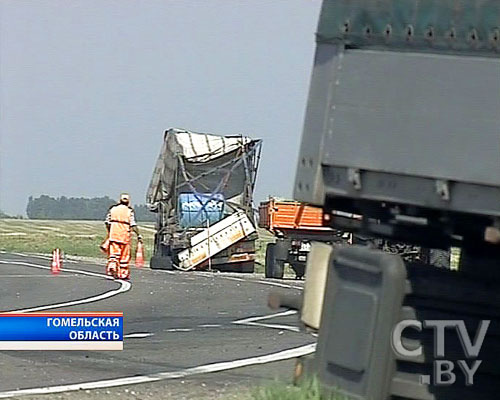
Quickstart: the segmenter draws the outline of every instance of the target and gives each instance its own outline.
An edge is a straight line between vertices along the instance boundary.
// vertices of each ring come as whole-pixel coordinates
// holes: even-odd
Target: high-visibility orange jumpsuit
[[[109,228],[109,245],[107,269],[107,274],[114,276],[120,279],[129,279],[130,275],[129,264],[131,257],[131,227],[136,226],[134,212],[132,208],[124,204],[119,204],[110,208],[105,222]]]

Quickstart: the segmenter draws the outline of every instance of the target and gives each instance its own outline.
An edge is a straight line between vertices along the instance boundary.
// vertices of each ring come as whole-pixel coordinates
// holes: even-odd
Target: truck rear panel
[[[499,44],[500,6],[498,2],[456,0],[418,2],[387,0],[382,1],[326,0],[323,6],[318,32],[318,40],[295,186],[295,199],[323,206],[327,196],[411,205],[426,208],[500,217],[500,57]]]

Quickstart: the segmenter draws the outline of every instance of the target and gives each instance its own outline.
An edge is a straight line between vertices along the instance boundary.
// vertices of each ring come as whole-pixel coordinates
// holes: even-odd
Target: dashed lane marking
[[[297,314],[297,310],[287,310],[287,311],[261,316],[252,317],[235,321],[234,320],[233,324],[244,324],[259,321],[265,320],[282,316],[285,316]]]
[[[153,333],[132,333],[122,336],[127,339],[140,338],[145,338],[150,337],[154,335]]]
[[[299,328],[295,326],[280,324],[273,324],[256,322],[266,320],[273,318],[297,314],[297,310],[289,310],[287,311],[281,312],[262,316],[252,317],[231,322],[232,324],[237,325],[254,326],[274,329],[291,331],[294,332],[300,332]]]
[[[299,328],[295,326],[276,324],[272,324],[253,322],[248,322],[241,324],[237,324],[239,325],[252,326],[268,328],[275,329],[283,331],[284,330],[290,331],[298,333],[301,332],[300,328]]]

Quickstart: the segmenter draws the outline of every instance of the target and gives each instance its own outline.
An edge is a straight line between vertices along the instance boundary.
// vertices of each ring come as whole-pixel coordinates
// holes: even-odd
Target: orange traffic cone
[[[144,257],[143,246],[142,242],[139,241],[137,245],[137,248],[135,260],[135,266],[139,268],[143,267],[144,265]]]
[[[56,249],[54,249],[52,254],[51,273],[55,275],[59,273],[61,269],[61,262],[60,255],[60,251],[57,247]]]

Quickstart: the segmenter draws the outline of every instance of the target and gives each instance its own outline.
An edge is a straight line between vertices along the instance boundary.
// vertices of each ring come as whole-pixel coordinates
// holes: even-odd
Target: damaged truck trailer
[[[153,256],[150,264],[152,269],[178,269],[182,270],[203,269],[213,269],[225,271],[254,272],[256,230],[253,206],[253,192],[259,161],[262,141],[239,135],[225,136],[192,132],[180,129],[170,129],[165,132],[162,148],[156,164],[147,194],[147,204],[149,209],[157,214],[156,230]]]

